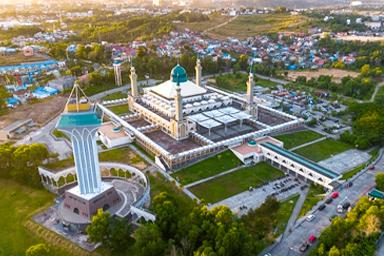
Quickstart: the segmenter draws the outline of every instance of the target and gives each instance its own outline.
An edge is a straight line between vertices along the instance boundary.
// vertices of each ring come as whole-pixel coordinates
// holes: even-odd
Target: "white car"
[[[309,222],[311,222],[316,216],[313,214],[311,214],[307,216],[306,220]]]

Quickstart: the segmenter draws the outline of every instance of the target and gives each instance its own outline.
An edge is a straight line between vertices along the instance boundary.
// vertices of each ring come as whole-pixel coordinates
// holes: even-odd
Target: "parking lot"
[[[265,201],[268,196],[275,196],[279,201],[287,198],[293,195],[301,192],[300,186],[306,184],[296,179],[292,176],[287,176],[271,182],[261,187],[249,190],[223,200],[214,204],[210,205],[211,208],[215,206],[221,205],[225,205],[231,209],[231,210],[239,215],[242,215],[247,213],[249,209],[254,209],[259,207]]]

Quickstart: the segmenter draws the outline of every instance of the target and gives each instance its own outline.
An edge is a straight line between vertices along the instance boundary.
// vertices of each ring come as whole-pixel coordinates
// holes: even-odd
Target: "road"
[[[229,20],[217,25],[207,29],[202,32],[202,34],[206,34],[208,32],[221,27],[224,26],[229,23],[235,20],[235,18],[236,20],[238,16],[237,15],[233,17],[229,19]]]
[[[378,170],[384,170],[384,159],[381,155],[376,165],[375,170],[366,170],[359,176],[353,180],[353,186],[350,188],[341,190],[339,198],[336,199],[322,211],[313,210],[313,211],[316,216],[314,220],[310,222],[306,221],[304,217],[297,221],[298,224],[293,228],[291,233],[286,236],[274,247],[267,251],[275,256],[302,255],[299,250],[300,245],[307,240],[310,235],[314,235],[318,237],[324,229],[330,225],[329,217],[337,214],[336,209],[338,204],[346,200],[348,200],[352,205],[356,203],[360,197],[366,195],[369,190],[375,186],[375,176]],[[323,200],[313,208],[317,210],[318,205],[323,204]]]

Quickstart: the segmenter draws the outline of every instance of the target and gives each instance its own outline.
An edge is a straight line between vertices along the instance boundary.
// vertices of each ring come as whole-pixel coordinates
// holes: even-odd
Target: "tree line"
[[[276,211],[280,206],[278,201],[274,198],[269,198],[259,209],[253,210],[243,218],[238,218],[226,206],[220,206],[209,209],[203,204],[197,205],[190,211],[185,213],[175,199],[170,194],[163,192],[153,198],[151,209],[156,215],[156,222],[143,222],[135,232],[121,220],[117,220],[101,210],[92,219],[92,223],[86,228],[91,241],[101,242],[112,251],[118,251],[123,255],[125,251],[140,256],[165,255],[221,256],[254,255],[261,251],[265,246],[273,241],[271,233],[276,223]]]

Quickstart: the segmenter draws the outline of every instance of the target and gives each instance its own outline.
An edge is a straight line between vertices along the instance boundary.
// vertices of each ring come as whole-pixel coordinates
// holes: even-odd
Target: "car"
[[[322,211],[325,207],[326,209],[326,205],[325,204],[321,204],[318,208],[319,211]]]
[[[367,168],[370,170],[374,170],[376,168],[374,167],[376,166],[372,165]]]
[[[332,220],[338,216],[339,215],[333,215],[329,217],[329,221],[332,222]]]
[[[311,222],[316,216],[313,214],[311,214],[307,216],[306,220],[309,222]]]
[[[308,242],[312,244],[313,243],[316,241],[316,237],[314,235],[310,235],[308,239]]]
[[[339,197],[339,193],[340,192],[336,191],[331,194],[331,198],[335,199]]]
[[[299,247],[300,252],[304,252],[308,249],[309,245],[307,242],[304,242],[300,247],[300,249]]]
[[[344,202],[342,206],[344,210],[346,210],[351,206],[350,202]]]
[[[264,256],[272,256],[272,254],[271,253],[268,253],[264,254]]]
[[[343,213],[343,209],[344,210],[342,205],[340,203],[337,207],[337,212],[339,213]]]
[[[331,204],[333,200],[333,199],[334,198],[330,197],[326,199],[325,202],[327,204]]]

